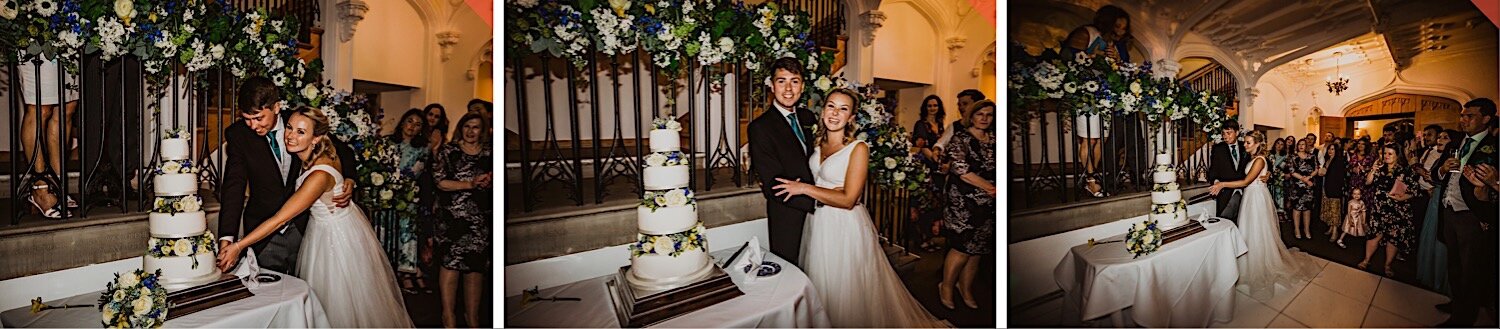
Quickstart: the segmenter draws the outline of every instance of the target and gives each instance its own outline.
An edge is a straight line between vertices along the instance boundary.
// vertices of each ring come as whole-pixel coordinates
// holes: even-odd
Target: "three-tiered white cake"
[[[1154,184],[1151,194],[1152,209],[1149,215],[1149,219],[1157,222],[1158,227],[1164,228],[1172,228],[1187,224],[1188,219],[1186,203],[1183,199],[1179,186],[1176,182],[1177,172],[1171,165],[1171,156],[1167,154],[1160,154],[1155,157],[1156,165],[1153,170],[1152,179]]]
[[[160,281],[169,291],[191,287],[211,282],[219,278],[220,274],[215,265],[217,248],[214,235],[207,230],[205,213],[202,209],[202,198],[197,195],[198,187],[197,169],[190,159],[190,142],[185,134],[177,133],[161,141],[160,154],[162,161],[155,171],[153,180],[155,199],[148,217],[149,233],[148,250],[143,258],[143,269],[148,272],[161,271]]]
[[[697,217],[694,193],[688,186],[691,171],[688,160],[680,150],[679,139],[680,125],[668,119],[656,119],[650,132],[650,153],[644,157],[643,181],[644,191],[641,203],[638,207],[638,228],[637,241],[629,246],[631,253],[631,266],[626,279],[631,285],[644,290],[662,290],[709,275],[711,271],[703,225]]]

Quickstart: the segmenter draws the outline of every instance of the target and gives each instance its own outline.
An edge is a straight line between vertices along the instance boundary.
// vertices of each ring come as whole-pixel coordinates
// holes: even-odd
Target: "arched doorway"
[[[1342,118],[1334,117],[1324,117],[1320,133],[1331,132],[1337,136],[1355,138],[1369,135],[1372,140],[1377,140],[1388,132],[1411,132],[1431,124],[1435,124],[1447,129],[1457,129],[1458,114],[1462,107],[1458,101],[1444,97],[1394,92],[1367,98],[1344,109]]]

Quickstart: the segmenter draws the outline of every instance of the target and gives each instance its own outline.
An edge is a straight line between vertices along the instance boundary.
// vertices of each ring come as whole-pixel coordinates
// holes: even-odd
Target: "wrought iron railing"
[[[191,159],[199,166],[201,179],[211,189],[219,180],[225,154],[219,152],[224,129],[238,117],[232,111],[237,80],[230,74],[216,70],[182,74],[163,74],[166,85],[161,94],[149,93],[142,63],[129,56],[105,62],[94,56],[83,56],[78,73],[70,73],[59,65],[55,71],[43,71],[39,60],[8,65],[2,83],[6,86],[3,101],[9,106],[9,205],[12,210],[11,225],[18,225],[23,217],[38,212],[26,198],[32,195],[34,181],[45,178],[58,185],[50,187],[53,191],[75,191],[80,208],[68,214],[71,219],[103,213],[131,213],[148,212],[151,198],[153,170],[161,161],[158,150],[161,137],[168,129],[183,128],[193,133]],[[49,95],[67,101],[69,93],[77,93],[76,110],[68,120],[44,121],[37,109],[27,104],[25,95],[39,101]],[[25,89],[22,74],[37,81],[59,77],[75,82],[72,87],[61,83],[56,90]],[[48,129],[56,129],[63,159],[60,163],[49,162]],[[23,135],[23,126],[35,126],[28,137]],[[53,115],[66,115],[59,109]],[[67,200],[59,194],[58,202]],[[37,141],[28,144],[23,138]]]
[[[1023,124],[1013,124],[1009,144],[1008,164],[1011,190],[1026,193],[1012,193],[1009,202],[1013,211],[1094,199],[1084,181],[1090,174],[1081,160],[1094,159],[1084,153],[1092,143],[1097,143],[1100,150],[1095,174],[1104,194],[1113,195],[1147,192],[1153,187],[1150,176],[1156,154],[1168,153],[1179,174],[1179,182],[1189,183],[1183,188],[1200,182],[1207,169],[1209,136],[1190,120],[1176,120],[1165,124],[1158,130],[1143,117],[1126,115],[1101,116],[1099,120],[1078,120],[1061,102],[1044,102],[1038,106],[1014,108],[1010,111],[1034,111],[1033,120]],[[1101,130],[1105,137],[1092,141],[1078,137],[1078,131]]]

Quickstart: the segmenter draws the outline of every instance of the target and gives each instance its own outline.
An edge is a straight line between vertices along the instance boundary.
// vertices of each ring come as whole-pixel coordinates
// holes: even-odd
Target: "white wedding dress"
[[[1262,301],[1269,300],[1275,293],[1275,285],[1280,284],[1289,287],[1316,277],[1320,269],[1316,262],[1304,252],[1288,250],[1281,238],[1273,200],[1267,186],[1259,179],[1269,174],[1268,165],[1263,165],[1263,169],[1251,183],[1242,190],[1242,200],[1239,218],[1239,225],[1248,250],[1247,254],[1238,259],[1240,272],[1239,285],[1246,286],[1251,297]],[[1255,157],[1264,164],[1270,163],[1263,157]],[[1254,175],[1247,168],[1247,176]]]
[[[831,324],[836,327],[944,327],[945,323],[931,315],[908,291],[890,264],[878,242],[878,237],[870,216],[863,204],[849,210],[829,206],[818,207],[807,219],[804,227],[802,261],[804,271],[823,300]],[[832,155],[823,164],[819,159],[821,151],[816,148],[809,162],[816,179],[816,186],[827,188],[843,188],[851,151],[859,142],[855,142]]]
[[[392,268],[384,254],[365,214],[355,205],[338,209],[331,200],[336,191],[342,190],[343,177],[334,167],[326,165],[316,165],[304,172],[297,180],[299,188],[307,177],[316,170],[332,173],[336,186],[321,196],[310,208],[311,215],[301,246],[298,267],[304,279],[317,295],[332,327],[397,327],[408,328],[413,326],[404,305],[403,297],[397,285]]]

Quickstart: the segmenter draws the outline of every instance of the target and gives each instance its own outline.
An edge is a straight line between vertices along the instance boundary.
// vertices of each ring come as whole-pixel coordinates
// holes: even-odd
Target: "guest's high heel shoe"
[[[972,309],[978,309],[978,304],[976,300],[970,294],[968,289],[964,288],[960,288],[958,291],[965,305],[966,306]]]
[[[952,287],[948,286],[945,282],[939,282],[938,287],[939,289],[940,301],[945,308],[952,310],[956,307],[952,299]]]

